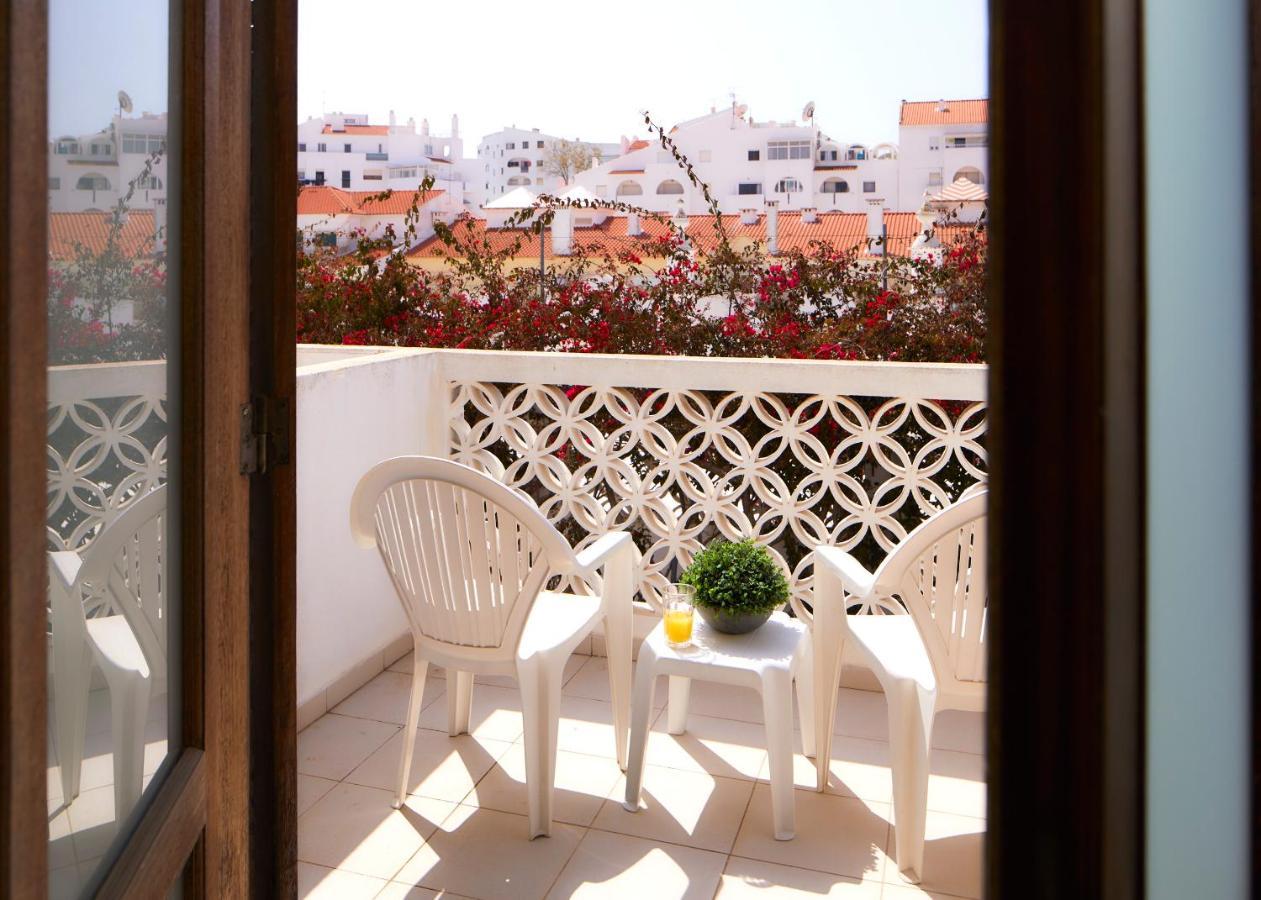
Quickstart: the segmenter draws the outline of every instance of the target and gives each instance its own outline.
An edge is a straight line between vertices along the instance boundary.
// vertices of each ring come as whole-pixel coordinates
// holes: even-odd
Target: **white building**
[[[297,176],[301,184],[326,185],[352,191],[383,191],[387,189],[414,189],[428,175],[432,175],[437,187],[464,200],[463,142],[459,134],[458,116],[452,115],[449,135],[432,134],[427,120],[422,120],[418,129],[414,118],[399,126],[392,111],[387,125],[369,124],[367,114],[339,113],[309,118],[298,126]]]
[[[562,137],[541,133],[539,129],[523,129],[513,126],[483,137],[478,147],[480,182],[476,186],[487,201],[497,198],[517,187],[529,187],[535,194],[554,191],[562,187],[560,178],[546,173],[544,163],[550,150]],[[573,142],[587,146],[602,160],[619,153],[621,148],[618,144],[585,142],[575,138]]]
[[[326,185],[307,185],[299,188],[297,207],[297,227],[304,238],[335,248],[339,254],[355,249],[359,233],[370,239],[380,239],[392,226],[397,245],[405,239],[406,221],[412,206],[416,204],[415,234],[411,240],[413,244],[425,241],[434,235],[434,221],[441,221],[450,224],[465,210],[459,198],[439,186],[418,197],[415,187],[396,189],[388,198],[380,199],[377,191],[350,191]]]
[[[812,107],[802,111],[811,115],[798,122],[755,121],[744,106],[736,105],[675,125],[668,134],[716,198],[724,214],[762,208],[771,200],[781,209],[807,208],[866,213],[870,201],[881,201],[885,209],[914,210],[922,204],[925,192],[936,193],[962,175],[983,184],[986,170],[987,100],[902,102],[899,143],[862,144],[831,138],[815,124]],[[690,183],[670,153],[656,141],[624,141],[622,153],[577,176],[575,181],[600,198],[631,203],[654,211],[673,212],[681,204],[689,215],[708,211],[701,191]]]
[[[51,212],[81,212],[89,210],[111,210],[131,190],[127,206],[132,209],[153,209],[157,200],[166,198],[166,155],[167,115],[144,112],[138,116],[115,114],[106,128],[93,134],[78,136],[60,136],[50,142],[48,181],[49,205]]]

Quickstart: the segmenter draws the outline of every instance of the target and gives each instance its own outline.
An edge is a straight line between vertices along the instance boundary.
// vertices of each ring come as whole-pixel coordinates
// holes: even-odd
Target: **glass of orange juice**
[[[671,584],[665,592],[663,613],[665,634],[668,645],[677,648],[685,648],[691,645],[694,615],[695,587],[684,584]]]

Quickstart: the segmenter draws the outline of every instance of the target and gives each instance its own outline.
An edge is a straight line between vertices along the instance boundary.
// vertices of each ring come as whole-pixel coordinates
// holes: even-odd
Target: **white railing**
[[[753,538],[769,548],[791,574],[795,596],[807,601],[812,580],[811,547],[822,544],[841,546],[874,564],[925,517],[986,478],[984,366],[438,351],[438,372],[449,391],[449,455],[488,472],[535,498],[548,518],[579,547],[612,530],[632,530],[642,554],[637,590],[655,593],[676,578],[697,551],[714,538]]]
[[[48,486],[47,523],[48,548],[52,550],[81,550],[136,497],[165,480],[167,440],[166,405],[166,367],[163,361],[58,366],[49,370],[49,400],[47,432]]]

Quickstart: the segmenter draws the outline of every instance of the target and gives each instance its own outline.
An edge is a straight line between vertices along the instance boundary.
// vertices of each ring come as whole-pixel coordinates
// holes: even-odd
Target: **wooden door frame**
[[[991,0],[991,192],[990,495],[990,701],[987,725],[988,777],[986,896],[1098,897],[1134,900],[1144,895],[1145,593],[1144,295],[1141,0],[1067,0],[1047,5]]]
[[[247,896],[251,887],[249,834],[251,742],[250,722],[249,485],[237,468],[240,407],[249,398],[249,267],[250,3],[246,0],[186,0],[173,5],[172,27],[180,30],[169,93],[179,101],[172,117],[181,189],[170,238],[177,243],[180,324],[174,362],[180,366],[178,450],[172,449],[181,525],[181,649],[183,666],[194,671],[181,682],[181,746],[122,853],[107,872],[98,897],[163,898],[183,870],[186,897]],[[14,0],[0,9],[0,149],[6,161],[0,219],[0,338],[0,514],[0,657],[0,896],[43,899],[48,894],[46,768],[44,742],[30,737],[47,733],[44,510],[46,389],[47,103],[48,41],[46,0]]]

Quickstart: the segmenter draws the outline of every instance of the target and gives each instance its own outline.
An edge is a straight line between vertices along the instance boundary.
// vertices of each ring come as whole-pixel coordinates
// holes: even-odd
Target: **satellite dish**
[[[816,105],[814,101],[808,101],[802,111],[802,120],[812,121],[815,113]]]
[[[129,95],[125,91],[121,90],[118,93],[118,103],[121,110],[128,113],[132,112],[133,108],[133,104]]]
[[[735,107],[735,114],[736,118],[743,118],[746,114],[749,108],[744,104],[740,104]]]

